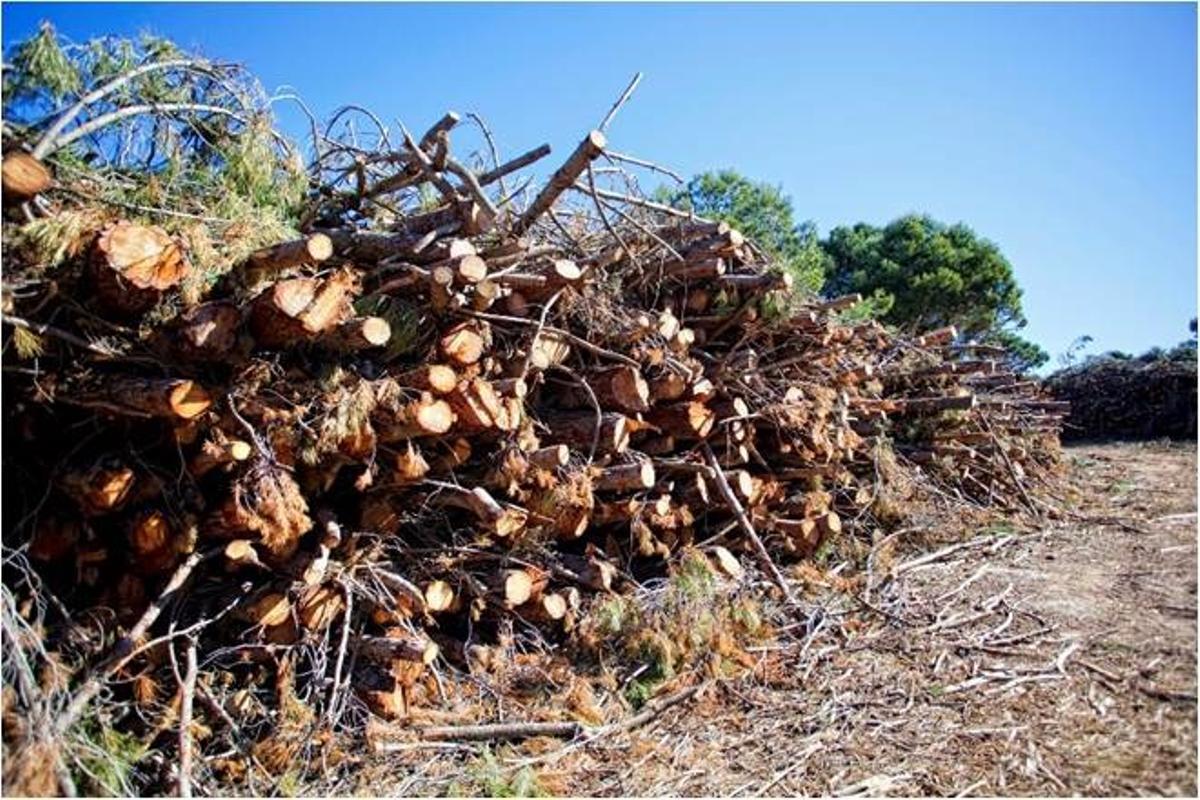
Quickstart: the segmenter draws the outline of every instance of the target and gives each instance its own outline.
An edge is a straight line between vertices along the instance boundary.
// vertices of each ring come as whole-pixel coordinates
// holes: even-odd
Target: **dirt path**
[[[595,748],[543,774],[554,790],[585,794],[762,795],[815,794],[1196,795],[1196,451],[1194,446],[1104,445],[1068,449],[1078,509],[1104,522],[1074,521],[1016,537],[1000,529],[982,532],[973,545],[907,572],[870,603],[889,617],[886,626],[857,640],[781,651],[758,678],[727,685],[633,739]]]
[[[1196,795],[1196,675],[1196,449],[1194,445],[1105,445],[1068,448],[1068,505],[1074,517],[1020,533],[995,521],[964,532],[964,516],[957,512],[929,522],[946,549],[897,541],[894,555],[877,544],[876,574],[901,573],[859,592],[826,592],[833,599],[777,643],[755,649],[759,664],[750,676],[714,683],[687,706],[671,709],[645,728],[585,744],[535,740],[486,752],[467,747],[437,755],[419,751],[394,767],[387,784],[404,793],[556,794],[617,796],[908,795]]]

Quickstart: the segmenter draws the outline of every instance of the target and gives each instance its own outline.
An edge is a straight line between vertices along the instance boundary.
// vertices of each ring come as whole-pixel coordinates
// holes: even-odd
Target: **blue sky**
[[[417,130],[450,109],[484,115],[508,156],[548,140],[560,158],[599,120],[635,71],[646,73],[642,85],[610,130],[610,146],[672,166],[684,174],[728,166],[784,187],[802,218],[814,219],[823,234],[836,225],[864,221],[880,224],[912,210],[967,223],[1002,247],[1025,291],[1026,335],[1058,355],[1081,333],[1096,337],[1092,350],[1140,350],[1183,340],[1196,309],[1196,9],[1191,4],[901,5],[349,5],[3,4],[3,40],[6,47],[48,19],[71,38],[152,30],[216,57],[247,63],[270,91],[289,84],[321,115],[352,101]],[[299,118],[285,112],[283,123],[296,127]]]

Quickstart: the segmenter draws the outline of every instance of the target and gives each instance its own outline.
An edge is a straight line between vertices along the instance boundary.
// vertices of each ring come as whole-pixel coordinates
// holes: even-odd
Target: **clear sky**
[[[1024,333],[1057,356],[1081,333],[1096,337],[1092,350],[1135,350],[1182,341],[1196,309],[1197,198],[1196,9],[1192,4],[902,5],[375,5],[3,4],[3,40],[6,47],[48,19],[72,39],[152,30],[215,57],[247,63],[270,91],[289,84],[321,115],[352,101],[417,130],[448,109],[478,112],[488,120],[508,156],[548,140],[560,158],[600,119],[636,70],[646,73],[640,89],[609,130],[611,147],[673,166],[685,174],[726,166],[783,186],[801,217],[813,219],[822,231],[859,221],[881,224],[910,211],[928,212],[948,222],[963,221],[1000,245],[1016,269],[1030,323]],[[298,118],[287,114],[284,122],[299,134]]]

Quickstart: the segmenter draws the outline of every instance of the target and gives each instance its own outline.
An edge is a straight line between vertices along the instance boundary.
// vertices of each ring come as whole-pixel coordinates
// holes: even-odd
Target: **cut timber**
[[[453,588],[448,582],[441,580],[434,580],[427,585],[424,591],[424,598],[427,609],[433,613],[451,612],[461,605],[460,599],[455,592]]]
[[[556,171],[525,212],[512,226],[512,233],[519,235],[530,229],[537,220],[552,207],[557,198],[579,178],[593,160],[601,154],[607,143],[603,134],[598,131],[591,131],[561,167]]]
[[[456,430],[464,434],[471,434],[494,427],[507,427],[498,424],[505,413],[501,397],[489,382],[480,378],[461,381],[454,391],[446,395],[446,401],[453,411],[456,419]]]
[[[87,394],[81,401],[85,404],[93,402],[107,410],[125,409],[129,414],[186,421],[193,419],[204,413],[212,404],[211,395],[201,386],[190,380],[122,377],[110,379],[96,395]]]
[[[458,377],[452,367],[438,364],[417,367],[397,375],[393,378],[397,384],[403,387],[409,387],[438,394],[446,394],[455,390],[458,383]]]
[[[455,326],[439,339],[439,350],[442,355],[454,364],[460,366],[468,366],[476,363],[481,359],[491,342],[490,330],[484,322],[468,321]]]
[[[550,470],[564,466],[568,463],[570,455],[569,447],[563,443],[537,449],[527,454],[528,463],[541,469]]]
[[[493,589],[505,608],[511,609],[524,604],[534,597],[536,587],[535,577],[525,569],[504,569],[495,575],[491,581]]]
[[[196,361],[220,361],[229,357],[237,344],[238,332],[242,317],[240,309],[232,302],[218,301],[199,305],[184,311],[174,324],[175,338],[173,342],[183,359]]]
[[[320,345],[337,351],[350,352],[386,345],[391,337],[391,328],[386,319],[372,316],[345,321],[338,324],[319,336]]]
[[[637,368],[625,364],[591,373],[588,377],[588,382],[601,406],[627,412],[643,412],[649,409],[650,390],[646,381]]]
[[[53,186],[53,178],[47,167],[34,156],[19,150],[13,150],[3,156],[2,167],[2,187],[4,200],[12,202],[25,202]]]
[[[248,257],[247,267],[262,277],[306,264],[317,264],[330,258],[333,254],[333,243],[328,235],[317,233],[301,239],[285,242],[258,250]]]
[[[301,591],[297,601],[296,608],[301,625],[308,631],[319,632],[326,630],[341,614],[345,607],[343,592],[340,588],[326,585],[308,586]]]
[[[250,318],[251,330],[257,342],[262,346],[271,348],[288,346],[310,340],[334,326],[349,315],[353,279],[348,271],[340,271],[327,279],[297,278],[279,281],[262,292],[252,303]]]
[[[597,454],[619,454],[625,451],[629,443],[628,417],[617,413],[603,413],[599,420],[599,433],[596,439],[597,417],[592,413],[556,415],[546,420],[555,437],[561,440],[573,449],[589,453],[595,439]]]
[[[372,421],[380,441],[387,443],[409,438],[416,438],[441,435],[449,431],[454,423],[454,412],[446,400],[436,399],[428,392],[423,392],[416,398],[392,381],[379,381],[375,388],[376,405],[372,414]]]
[[[530,361],[531,366],[540,370],[544,370],[563,363],[571,352],[571,348],[565,337],[553,332],[542,331],[531,346]]]
[[[107,513],[120,507],[128,498],[135,483],[135,470],[121,464],[106,465],[97,465],[85,471],[70,471],[62,478],[61,485],[63,490],[79,504],[85,515],[91,516]]]
[[[123,314],[135,314],[143,312],[155,305],[165,291],[179,285],[191,270],[181,249],[162,228],[121,221],[107,226],[95,242],[91,262],[97,297],[110,310]]]
[[[707,437],[715,424],[716,414],[701,402],[685,402],[675,404],[655,407],[646,414],[646,420],[664,434],[676,437],[681,440],[695,440]]]
[[[499,538],[510,538],[525,528],[527,515],[521,508],[501,506],[483,487],[476,487],[470,490],[451,484],[437,482],[438,491],[429,497],[431,502],[462,508],[471,512],[483,523],[488,531]]]
[[[977,400],[974,394],[967,394],[958,396],[908,398],[901,400],[901,413],[926,413],[953,410],[970,410],[976,406]]]
[[[596,490],[623,492],[645,490],[653,487],[656,479],[654,467],[649,461],[639,463],[610,467],[602,470],[592,483]]]
[[[437,644],[425,637],[410,634],[405,636],[380,636],[360,635],[354,638],[359,653],[365,657],[389,663],[395,660],[410,661],[426,665],[430,664],[441,654]]]
[[[945,345],[953,341],[958,335],[957,329],[953,326],[947,326],[942,328],[931,331],[914,339],[913,344],[919,347],[931,347]]]
[[[199,478],[216,468],[225,464],[247,461],[253,453],[253,449],[250,443],[237,439],[229,440],[222,435],[216,436],[212,439],[207,441],[202,445],[200,452],[190,461],[189,470],[193,477]]]

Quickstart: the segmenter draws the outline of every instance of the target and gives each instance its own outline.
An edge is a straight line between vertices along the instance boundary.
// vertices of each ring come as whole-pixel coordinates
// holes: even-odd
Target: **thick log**
[[[173,324],[173,337],[171,343],[181,358],[191,361],[221,361],[230,357],[237,345],[239,328],[242,317],[241,311],[233,302],[217,301],[199,305],[185,310]]]
[[[296,278],[277,282],[257,296],[251,306],[250,326],[255,339],[261,346],[271,348],[288,346],[309,341],[336,325],[351,313],[350,302],[353,279],[348,271],[340,271],[328,279]]]
[[[212,397],[202,386],[190,380],[121,377],[109,379],[97,392],[83,394],[78,401],[84,405],[94,405],[100,409],[133,415],[185,421],[196,418],[208,410],[212,403]]]
[[[554,415],[545,419],[554,437],[576,450],[586,453],[590,452],[597,428],[597,416],[592,413]],[[630,432],[628,428],[628,418],[618,413],[603,413],[599,420],[599,434],[596,447],[597,454],[606,455],[620,454],[628,448]]]
[[[529,207],[512,225],[512,233],[519,235],[530,229],[533,225],[554,203],[564,190],[572,186],[587,168],[591,161],[600,155],[607,143],[603,134],[598,131],[591,131],[566,161],[551,177]]]
[[[441,395],[447,394],[455,390],[458,384],[458,377],[453,368],[447,365],[431,364],[417,367],[394,376],[394,380],[399,386],[412,388]]]
[[[426,607],[432,613],[454,612],[461,607],[461,599],[450,584],[443,580],[434,580],[427,584],[423,594]]]
[[[69,471],[61,480],[61,486],[64,492],[77,502],[85,515],[90,516],[104,514],[120,508],[130,497],[135,484],[136,475],[133,469],[118,463],[93,465],[90,469]]]
[[[378,636],[359,634],[352,639],[352,646],[356,646],[359,654],[366,658],[378,660],[389,664],[396,660],[409,661],[427,665],[432,663],[438,657],[440,650],[437,644],[423,636],[412,635]]]
[[[596,476],[593,482],[594,488],[601,491],[613,491],[618,492],[639,491],[652,488],[656,480],[656,474],[653,464],[648,461],[638,463],[616,466],[604,469]]]
[[[792,276],[788,273],[780,272],[770,272],[758,274],[726,274],[713,279],[714,284],[722,288],[753,292],[779,290],[790,291],[793,284]]]
[[[94,244],[91,263],[97,297],[108,309],[121,314],[136,314],[146,311],[157,303],[165,291],[177,286],[190,274],[190,267],[181,249],[165,231],[156,226],[147,226],[125,221],[120,221],[105,228]]]
[[[456,430],[464,434],[470,434],[498,426],[505,412],[502,399],[489,382],[479,378],[460,382],[454,391],[445,396],[456,417]]]
[[[526,454],[527,459],[530,464],[541,469],[551,470],[565,465],[569,462],[570,451],[567,445],[559,444],[540,448]]]
[[[451,363],[458,366],[467,366],[477,363],[483,356],[490,344],[491,339],[490,328],[484,323],[476,321],[468,321],[456,325],[439,339],[439,352]]]
[[[415,398],[392,381],[381,381],[376,388],[376,405],[372,415],[372,421],[380,441],[385,443],[398,441],[407,438],[416,438],[441,435],[449,431],[454,423],[455,415],[450,405],[444,400],[435,398],[425,391]]]
[[[401,483],[407,483],[416,482],[425,478],[431,468],[419,450],[409,441],[395,456],[395,479]]]
[[[2,175],[2,187],[3,197],[6,202],[25,202],[46,191],[53,185],[53,177],[50,171],[40,160],[29,154],[19,150],[14,150],[4,154],[0,171]]]
[[[483,488],[478,486],[469,490],[453,484],[435,482],[439,490],[429,497],[430,502],[462,508],[474,514],[489,532],[500,538],[509,538],[524,530],[528,516],[524,510],[514,506],[503,507]]]
[[[693,440],[706,438],[712,430],[716,420],[716,414],[704,404],[699,402],[690,401],[676,404],[654,407],[645,415],[648,422],[664,434],[673,436],[680,440]]]
[[[628,412],[643,412],[649,409],[650,392],[648,383],[637,368],[627,365],[620,365],[590,373],[587,378],[589,384],[602,407]]]

